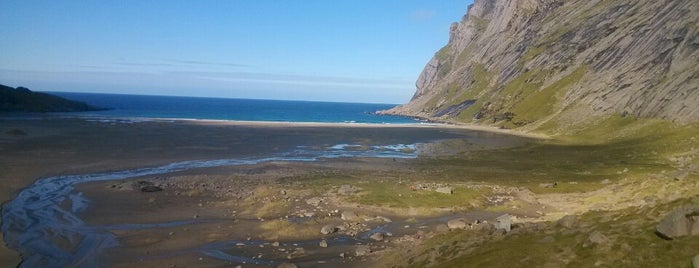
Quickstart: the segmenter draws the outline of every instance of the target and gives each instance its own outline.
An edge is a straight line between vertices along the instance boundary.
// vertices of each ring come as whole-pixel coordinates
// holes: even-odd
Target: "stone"
[[[693,268],[699,268],[699,254],[693,257],[692,262]]]
[[[325,235],[335,233],[337,231],[337,227],[333,225],[324,225],[321,229],[321,234]]]
[[[464,218],[459,218],[457,219],[453,219],[448,221],[447,224],[448,228],[453,230],[456,229],[465,229],[467,226],[466,219]]]
[[[156,192],[164,190],[160,187],[153,185],[146,185],[148,186],[141,187],[140,190],[142,192]]]
[[[574,215],[566,215],[557,221],[557,225],[561,226],[568,229],[572,229],[577,223],[577,217]]]
[[[505,214],[500,216],[495,219],[495,229],[498,230],[502,229],[508,232],[511,230],[511,217],[509,214]]]
[[[369,237],[373,240],[378,241],[382,241],[384,239],[384,235],[385,234],[381,233],[378,232],[373,234]]]
[[[444,233],[449,231],[451,229],[445,224],[440,224],[435,227],[435,232],[440,233]]]
[[[365,256],[371,253],[372,252],[370,246],[366,245],[360,245],[356,247],[355,252],[355,256],[359,257],[361,256]]]
[[[273,242],[271,245],[274,247],[279,247],[280,243],[277,241]]]
[[[656,234],[665,239],[672,239],[687,236],[699,235],[699,206],[695,206],[678,209],[673,211],[663,218],[656,227]]]
[[[354,186],[346,185],[341,185],[338,190],[338,194],[343,195],[352,195],[361,190],[362,189]]]
[[[359,219],[359,217],[357,213],[353,211],[343,211],[341,214],[341,219],[347,221],[358,221]]]
[[[556,188],[558,186],[557,182],[552,182],[554,183],[545,183],[539,184],[539,187],[544,188]]]
[[[554,237],[549,235],[550,236],[547,236],[537,241],[539,243],[551,243],[555,242],[555,238]]]
[[[453,188],[451,187],[438,187],[435,191],[440,193],[449,194],[453,194]]]
[[[327,248],[328,246],[327,241],[324,239],[319,242],[319,246],[323,248]]]
[[[313,206],[318,207],[324,201],[320,198],[318,197],[314,197],[306,200],[306,203]]]
[[[609,238],[605,236],[605,235],[598,231],[593,231],[590,235],[586,241],[584,242],[583,247],[598,246],[602,246],[607,244],[610,242]]]
[[[283,263],[279,265],[278,264],[277,268],[298,268],[298,266],[292,263]]]

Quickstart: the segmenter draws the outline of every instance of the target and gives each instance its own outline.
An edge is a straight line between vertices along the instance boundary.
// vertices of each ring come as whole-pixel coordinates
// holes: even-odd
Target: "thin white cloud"
[[[419,22],[423,21],[427,21],[431,19],[435,16],[437,12],[435,10],[419,9],[421,10],[416,10],[411,13],[410,16],[411,20]]]

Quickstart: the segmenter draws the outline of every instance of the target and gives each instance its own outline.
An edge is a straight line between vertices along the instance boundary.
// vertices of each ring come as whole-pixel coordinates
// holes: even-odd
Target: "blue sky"
[[[33,90],[243,98],[399,103],[407,102],[415,91],[414,82],[427,61],[447,42],[450,23],[460,20],[471,0],[380,0],[368,1],[326,0],[269,1],[261,0],[197,1],[156,1],[0,0],[0,84],[28,87]]]

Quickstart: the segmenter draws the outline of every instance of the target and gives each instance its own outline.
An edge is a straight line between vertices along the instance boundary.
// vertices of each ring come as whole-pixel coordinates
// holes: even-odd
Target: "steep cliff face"
[[[476,0],[460,22],[452,24],[449,41],[429,62],[417,80],[417,91],[409,103],[387,111],[388,113],[423,117],[446,121],[471,122],[512,127],[536,127],[548,122],[580,123],[600,115],[620,114],[624,116],[662,118],[682,123],[699,122],[699,0],[622,0]]]

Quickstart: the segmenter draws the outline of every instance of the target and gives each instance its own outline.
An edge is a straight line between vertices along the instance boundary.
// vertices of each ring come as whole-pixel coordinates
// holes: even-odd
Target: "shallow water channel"
[[[92,267],[99,266],[98,260],[101,252],[108,248],[119,247],[119,242],[111,230],[132,230],[178,226],[196,223],[192,220],[152,224],[127,224],[94,226],[88,225],[78,217],[79,213],[87,208],[89,201],[79,193],[75,193],[74,188],[76,184],[99,181],[127,179],[142,176],[164,174],[198,168],[238,165],[246,165],[274,161],[315,161],[326,158],[365,157],[398,158],[414,158],[419,155],[414,144],[400,144],[381,146],[361,147],[344,144],[339,144],[320,150],[301,146],[290,152],[265,158],[228,159],[178,162],[156,167],[100,173],[51,177],[40,179],[20,192],[14,199],[4,204],[2,208],[2,230],[6,244],[11,248],[21,253],[23,260],[19,267]],[[275,264],[271,261],[237,256],[225,252],[240,241],[209,243],[197,250],[208,256],[238,263]],[[349,237],[336,237],[327,243],[351,243]],[[60,205],[69,200],[71,207],[65,207]],[[253,244],[257,241],[245,241]]]

